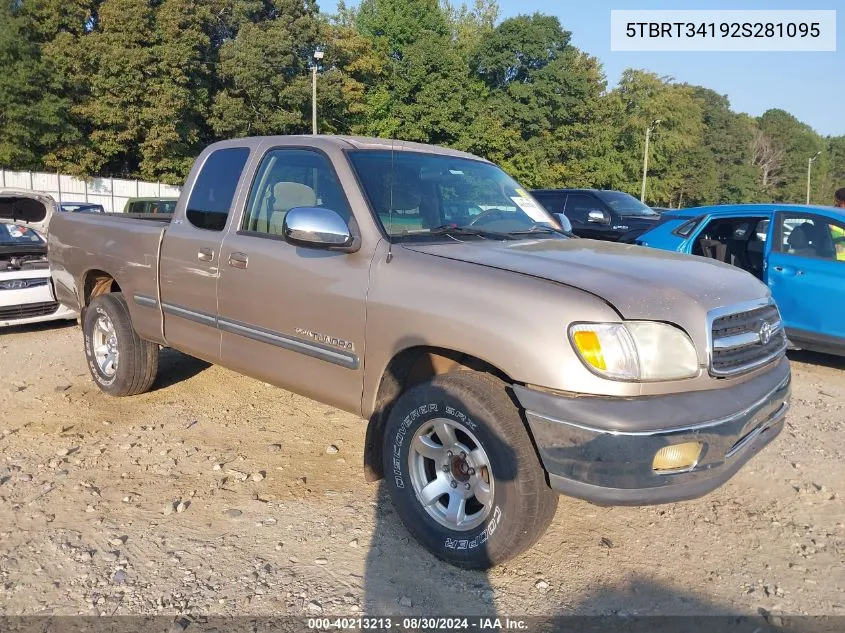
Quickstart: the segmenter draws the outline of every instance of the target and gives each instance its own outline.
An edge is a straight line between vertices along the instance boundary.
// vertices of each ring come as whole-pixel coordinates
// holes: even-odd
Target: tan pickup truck
[[[698,497],[721,485],[782,430],[791,385],[785,335],[767,287],[739,269],[708,260],[632,246],[569,238],[525,190],[492,163],[458,151],[397,141],[327,136],[243,138],[210,145],[196,161],[172,217],[95,214],[56,214],[49,227],[49,255],[57,298],[71,309],[82,311],[85,352],[93,379],[107,393],[124,397],[149,390],[156,378],[159,348],[167,346],[360,415],[367,420],[365,467],[370,480],[382,477],[408,530],[434,554],[462,567],[487,568],[533,545],[554,518],[558,492],[605,505],[661,503]]]

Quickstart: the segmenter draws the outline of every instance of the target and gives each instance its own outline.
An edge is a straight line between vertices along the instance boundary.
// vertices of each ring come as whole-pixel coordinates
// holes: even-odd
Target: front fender
[[[587,371],[572,349],[567,337],[567,326],[574,320],[615,321],[621,317],[602,299],[586,292],[554,282],[485,266],[438,257],[394,246],[390,263],[378,251],[372,264],[367,311],[365,368],[362,410],[364,417],[369,417],[376,408],[376,398],[382,378],[392,359],[404,350],[421,346],[434,347],[475,357],[496,368],[516,382],[554,389],[604,394],[609,388],[620,395],[635,395],[637,384],[614,383],[601,379]]]

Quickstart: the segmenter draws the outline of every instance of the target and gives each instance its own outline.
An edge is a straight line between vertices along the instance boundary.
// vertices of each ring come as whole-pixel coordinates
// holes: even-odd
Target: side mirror
[[[298,207],[289,210],[285,215],[282,230],[284,238],[289,243],[303,247],[350,252],[356,251],[360,246],[360,240],[353,236],[349,226],[338,213],[330,209],[319,207]]]
[[[573,232],[572,231],[572,227],[571,223],[564,213],[554,213],[555,218],[557,219],[561,226],[561,229],[569,233]]]
[[[588,211],[587,221],[591,223],[606,224],[610,224],[610,218],[606,212],[599,210],[593,210]]]

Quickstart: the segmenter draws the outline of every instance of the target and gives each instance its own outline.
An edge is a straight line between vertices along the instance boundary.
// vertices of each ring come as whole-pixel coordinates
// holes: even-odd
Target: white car
[[[0,327],[35,323],[47,321],[76,319],[78,314],[56,302],[47,257],[46,227],[50,217],[56,208],[55,201],[49,196],[35,192],[8,189],[0,191]]]

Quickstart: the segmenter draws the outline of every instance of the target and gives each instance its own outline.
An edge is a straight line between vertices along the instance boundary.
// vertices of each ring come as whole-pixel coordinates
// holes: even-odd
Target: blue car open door
[[[799,346],[822,351],[831,348],[845,347],[845,223],[817,213],[785,211],[778,213],[772,248],[768,256],[766,275],[768,284],[779,307],[790,339]]]

